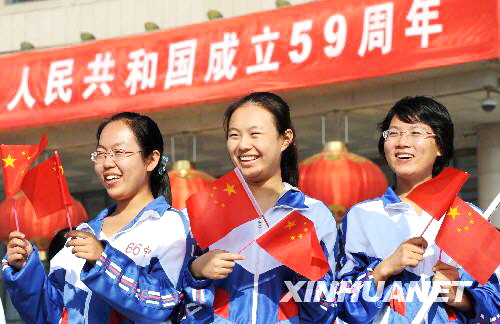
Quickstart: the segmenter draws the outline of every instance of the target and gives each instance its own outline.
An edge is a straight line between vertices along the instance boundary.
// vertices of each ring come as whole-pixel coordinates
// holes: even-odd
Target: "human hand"
[[[400,273],[404,270],[405,267],[413,267],[417,266],[419,262],[423,260],[423,255],[428,244],[424,238],[420,237],[414,237],[405,241],[388,257],[384,260],[375,268],[374,272],[375,282],[384,281],[391,277]]]
[[[232,272],[237,260],[242,260],[246,258],[242,255],[217,249],[216,250],[212,250],[198,257],[191,263],[190,270],[193,275],[198,278],[219,279],[224,279]]]
[[[14,231],[9,234],[9,241],[7,245],[7,260],[9,265],[19,270],[26,264],[28,258],[31,254],[33,250],[33,246],[29,241],[25,239],[25,234],[18,231]]]
[[[72,252],[74,255],[80,258],[85,259],[91,263],[95,263],[100,257],[104,249],[102,243],[92,234],[88,232],[82,231],[78,231],[74,230],[67,233],[65,237],[70,239],[66,244],[67,247],[73,247]]]
[[[472,310],[472,306],[469,299],[467,294],[457,294],[458,286],[453,284],[446,284],[441,286],[441,292],[439,296],[440,298],[447,298],[445,303],[463,312],[468,312]],[[459,271],[456,267],[449,265],[439,260],[433,268],[435,274],[433,278],[433,282],[455,282],[459,281],[460,277]]]

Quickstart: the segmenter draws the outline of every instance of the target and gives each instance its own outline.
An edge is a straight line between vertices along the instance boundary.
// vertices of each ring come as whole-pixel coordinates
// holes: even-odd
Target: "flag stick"
[[[244,245],[237,253],[240,254],[249,246],[256,241],[255,239],[251,241]]]
[[[432,216],[429,222],[423,231],[420,235],[420,237],[423,237],[424,234],[434,219]]]
[[[16,228],[16,229],[18,232],[20,231],[18,217],[17,209],[16,204],[16,199],[13,197],[12,196],[13,202],[13,209],[12,207],[15,220]]]
[[[235,172],[242,185],[251,201],[259,217],[262,217],[265,223],[268,228],[270,227],[269,224],[256,200],[246,182],[240,170],[236,166],[235,171]]]
[[[420,324],[424,319],[424,318],[428,313],[430,309],[430,308],[435,301],[438,296],[438,293],[434,294],[434,290],[431,290],[431,293],[425,301],[412,322],[412,324]],[[427,225],[419,237],[423,237],[424,234],[434,219],[432,216],[431,218]],[[442,259],[441,258],[441,249],[440,252],[438,260]],[[434,284],[438,285],[440,284],[436,283]],[[437,286],[436,289],[437,291]]]
[[[439,296],[436,294],[431,294],[426,301],[425,301],[412,322],[412,324],[420,324],[424,319],[424,318],[429,312],[430,308],[437,298]],[[493,200],[492,202],[486,210],[483,216],[486,220],[488,220],[500,204],[500,191]],[[441,250],[440,252],[439,259],[441,259]]]
[[[69,206],[67,205],[65,205],[66,213],[67,220],[69,225],[70,231],[73,230],[73,229],[70,217],[70,213]]]

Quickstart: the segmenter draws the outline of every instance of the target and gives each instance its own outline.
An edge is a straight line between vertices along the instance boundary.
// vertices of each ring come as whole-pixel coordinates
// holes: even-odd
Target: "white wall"
[[[0,53],[18,50],[22,41],[29,41],[38,48],[63,46],[80,42],[80,32],[90,32],[100,39],[142,33],[144,32],[144,22],[153,21],[163,29],[208,21],[206,14],[208,10],[213,9],[219,10],[226,17],[237,16],[265,10],[275,9],[275,0],[47,0],[10,4],[5,4],[5,0],[0,0]],[[309,0],[288,0],[294,5],[311,1]]]

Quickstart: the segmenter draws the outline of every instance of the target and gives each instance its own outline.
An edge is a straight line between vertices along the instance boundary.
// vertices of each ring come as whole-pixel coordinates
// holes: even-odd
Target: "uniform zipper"
[[[259,253],[256,253],[255,262],[255,266],[256,272],[254,275],[254,284],[252,298],[252,323],[255,324],[257,323],[257,309],[258,305],[259,283],[259,275],[260,275],[258,270],[259,266]],[[262,231],[263,216],[259,216],[258,221],[257,219],[258,234],[256,235],[260,235]]]

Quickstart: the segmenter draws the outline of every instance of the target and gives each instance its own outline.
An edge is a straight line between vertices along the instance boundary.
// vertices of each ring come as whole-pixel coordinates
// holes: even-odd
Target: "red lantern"
[[[43,218],[38,219],[34,213],[34,210],[30,202],[22,192],[15,195],[19,226],[19,230],[26,235],[27,239],[36,243],[40,250],[46,250],[48,247],[53,236],[60,230],[69,226],[68,224],[65,210],[60,211]],[[16,230],[16,224],[13,211],[13,199],[6,199],[0,205],[0,216],[2,219],[0,223],[0,239],[6,242],[8,239],[9,233]],[[87,220],[88,216],[84,208],[81,203],[72,197],[72,205],[70,208],[70,217],[73,227]]]
[[[362,201],[380,196],[384,193],[387,187],[387,181],[385,176],[378,166],[371,161],[361,156],[349,152],[343,142],[333,141],[327,143],[323,151],[308,158],[300,163],[299,168],[300,177],[299,184],[300,189],[308,195],[324,202],[334,214],[337,222],[340,222],[345,211],[357,203]]]
[[[204,172],[194,169],[190,161],[186,160],[180,160],[175,162],[172,170],[168,173],[170,180],[172,195],[172,206],[177,209],[184,209],[186,206],[185,202],[189,197],[191,195],[216,179]]]

